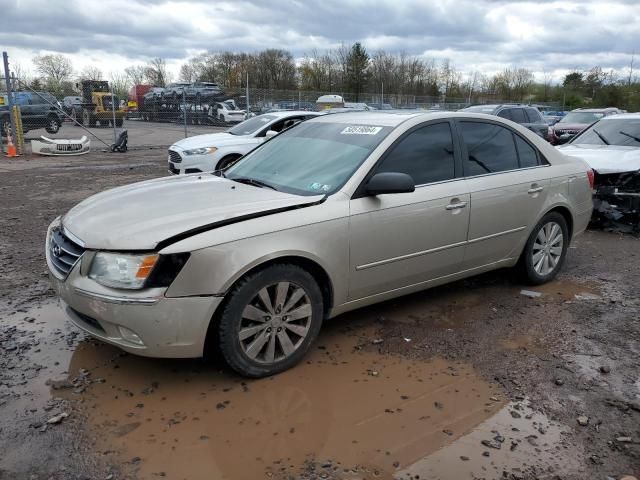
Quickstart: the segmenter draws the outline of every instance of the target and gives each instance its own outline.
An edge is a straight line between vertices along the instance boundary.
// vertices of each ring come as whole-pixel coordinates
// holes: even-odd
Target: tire
[[[96,125],[96,120],[95,118],[90,111],[85,109],[82,116],[83,118],[83,124],[90,127],[95,127]]]
[[[558,212],[549,212],[541,219],[534,228],[524,248],[518,265],[523,280],[532,285],[539,285],[551,281],[560,271],[565,260],[570,239],[566,218]]]
[[[61,125],[61,124],[58,119],[52,116],[50,116],[47,120],[47,127],[45,127],[46,132],[50,134],[57,134],[60,129]]]
[[[115,123],[116,127],[122,127],[123,125],[123,119],[121,118],[117,119],[116,119]]]
[[[228,155],[224,157],[220,160],[216,166],[216,170],[221,170],[225,168],[234,162],[239,158],[241,157],[241,155],[237,155],[231,154],[233,155]]]
[[[293,367],[304,357],[320,331],[323,317],[323,298],[319,287],[313,277],[306,271],[298,266],[287,264],[276,264],[245,276],[233,287],[227,296],[217,328],[217,336],[222,357],[231,368],[243,376],[257,378],[273,375]],[[287,320],[287,313],[296,312],[301,317]]]

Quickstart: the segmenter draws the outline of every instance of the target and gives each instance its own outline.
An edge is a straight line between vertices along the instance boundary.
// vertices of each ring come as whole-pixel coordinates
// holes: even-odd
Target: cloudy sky
[[[253,51],[271,47],[289,49],[297,59],[315,48],[322,50],[344,43],[362,42],[370,53],[380,49],[395,52],[401,51],[437,60],[449,58],[458,69],[467,74],[474,71],[492,73],[509,66],[527,67],[541,77],[544,71],[558,79],[572,69],[587,69],[595,65],[625,73],[633,52],[640,47],[640,0],[583,1],[453,0],[288,0],[265,1],[173,0],[0,0],[0,49],[9,51],[10,58],[24,69],[32,69],[31,59],[34,55],[54,52],[69,55],[78,71],[88,65],[95,65],[106,73],[156,57],[165,57],[175,75],[185,58],[203,51]]]

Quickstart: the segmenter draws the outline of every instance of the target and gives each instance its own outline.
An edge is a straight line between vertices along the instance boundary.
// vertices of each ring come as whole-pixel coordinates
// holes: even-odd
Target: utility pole
[[[114,140],[114,146],[117,142],[116,126],[115,107],[115,97],[113,91],[113,86],[111,89],[111,97],[112,117],[112,121]]]
[[[246,77],[246,108],[245,119],[249,118],[250,109],[249,94],[249,77],[248,72],[247,70]]]
[[[182,98],[183,102],[182,107],[183,112],[184,128],[184,133],[186,139],[188,135],[187,132],[187,121],[186,98],[185,89],[183,85],[182,90]]]
[[[381,111],[383,109],[384,99],[384,84],[385,83],[381,82],[381,100],[380,107]]]
[[[12,140],[15,139],[16,129],[15,121],[13,113],[13,107],[14,105],[11,84],[9,68],[8,56],[7,52],[3,52],[4,74],[6,85],[8,104],[10,115],[11,132]],[[0,126],[1,129],[4,126]]]

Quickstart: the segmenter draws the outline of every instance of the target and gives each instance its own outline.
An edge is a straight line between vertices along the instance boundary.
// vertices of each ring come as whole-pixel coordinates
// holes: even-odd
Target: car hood
[[[159,243],[177,235],[221,222],[227,223],[244,216],[267,214],[271,211],[304,206],[321,200],[323,196],[299,196],[239,183],[209,174],[176,176],[137,183],[103,192],[88,198],[73,208],[63,217],[62,222],[66,229],[85,243],[85,248],[109,250],[155,250]]]
[[[636,147],[609,145],[592,145],[568,144],[557,148],[564,154],[583,159],[591,168],[601,174],[618,173],[640,170],[640,148]]]
[[[254,137],[251,136],[244,136],[234,135],[224,132],[222,133],[217,133],[194,136],[180,140],[171,145],[170,149],[183,150],[205,147],[218,147],[242,143],[246,140]]]

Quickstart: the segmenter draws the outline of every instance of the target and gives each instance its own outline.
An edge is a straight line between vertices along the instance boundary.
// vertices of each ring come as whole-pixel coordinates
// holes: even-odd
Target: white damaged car
[[[235,126],[224,132],[200,135],[183,139],[170,146],[168,150],[168,169],[171,174],[185,174],[212,171],[221,169],[229,165],[263,142],[267,138],[295,125],[303,121],[321,114],[320,112],[298,111],[282,111],[262,115],[251,118]]]
[[[583,159],[594,171],[594,215],[593,220],[597,223],[607,223],[626,224],[636,230],[640,230],[640,112],[607,116],[592,125],[577,136],[568,144],[558,147],[563,154]]]

